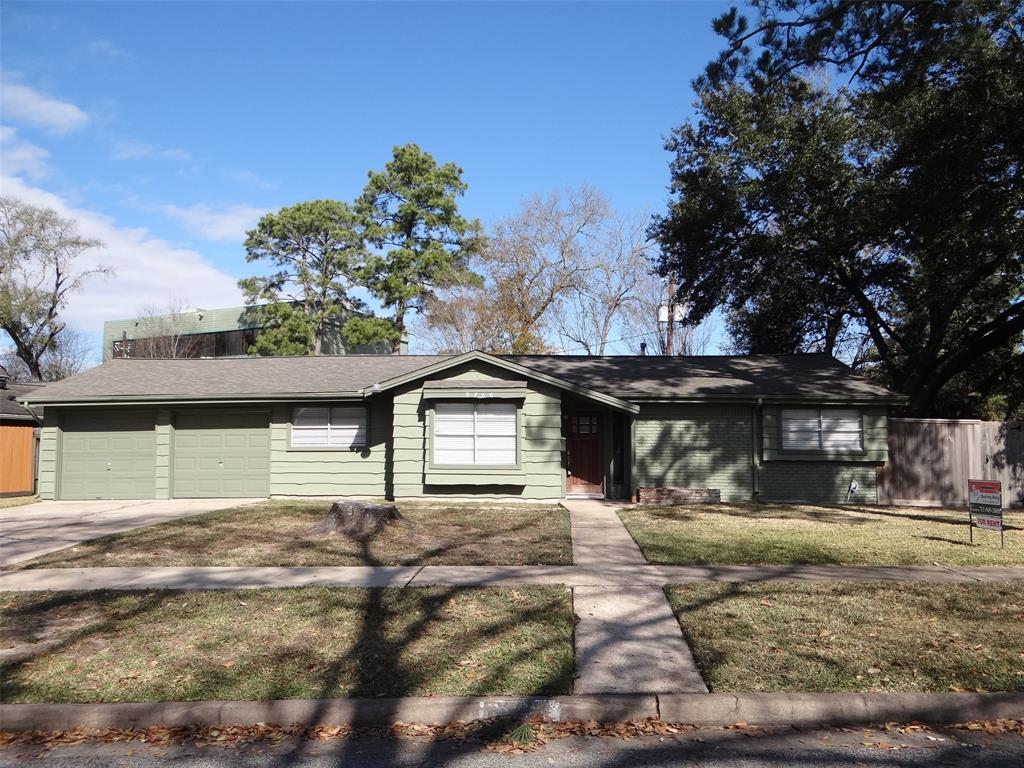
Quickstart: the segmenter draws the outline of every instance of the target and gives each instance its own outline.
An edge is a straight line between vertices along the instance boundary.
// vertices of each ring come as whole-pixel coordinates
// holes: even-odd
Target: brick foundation
[[[638,492],[638,502],[649,504],[663,504],[708,503],[716,503],[721,501],[721,489],[680,488],[676,487],[639,487]]]

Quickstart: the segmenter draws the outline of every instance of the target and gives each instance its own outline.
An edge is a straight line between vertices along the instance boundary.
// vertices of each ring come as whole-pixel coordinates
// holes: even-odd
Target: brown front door
[[[604,448],[601,415],[597,413],[572,413],[569,418],[567,442],[567,463],[568,469],[567,494],[604,495]]]

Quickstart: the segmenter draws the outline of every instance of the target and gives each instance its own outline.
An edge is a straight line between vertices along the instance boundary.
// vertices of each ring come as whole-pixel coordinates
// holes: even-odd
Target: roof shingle
[[[111,360],[71,378],[45,386],[30,397],[33,402],[85,401],[94,398],[248,398],[356,393],[393,378],[433,365],[449,357],[432,355],[351,355],[314,357],[263,357],[163,360]],[[826,354],[782,355],[661,357],[653,356],[501,356],[507,360],[546,375],[622,399],[685,399],[766,397],[824,399],[891,400],[900,397],[859,375]]]

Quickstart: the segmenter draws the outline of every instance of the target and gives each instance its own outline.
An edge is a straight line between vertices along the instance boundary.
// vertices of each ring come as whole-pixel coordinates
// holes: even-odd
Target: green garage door
[[[155,493],[156,440],[153,411],[121,411],[112,409],[103,411],[69,412],[63,418],[61,424],[60,477],[60,499],[152,499]]]
[[[256,412],[211,411],[201,412],[180,412],[175,416],[173,470],[173,494],[174,498],[263,497],[268,495],[270,446],[268,414]]]

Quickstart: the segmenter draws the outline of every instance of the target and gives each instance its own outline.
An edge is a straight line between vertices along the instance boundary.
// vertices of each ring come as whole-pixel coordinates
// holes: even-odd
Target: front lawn
[[[478,503],[439,503],[417,502],[398,504],[404,519],[387,527],[365,547],[341,535],[315,536],[308,531],[324,517],[330,501],[291,500],[271,500],[260,504],[213,512],[99,538],[38,558],[20,567],[185,566],[327,566],[396,565],[522,565],[571,563],[571,543],[568,513],[560,507],[549,505]]]
[[[1006,549],[1000,550],[998,534],[976,530],[974,545],[968,543],[967,510],[887,507],[833,507],[806,505],[737,503],[636,507],[620,510],[618,515],[651,563],[687,565],[767,564],[794,565],[855,564],[894,565],[999,565],[1024,564],[1024,531],[1014,528],[1006,531]],[[1017,523],[1020,512],[1007,513],[1007,523]]]
[[[294,698],[568,693],[573,674],[572,615],[570,591],[556,587],[526,587],[515,589],[347,589],[307,588],[291,590],[0,594],[0,676],[0,699],[4,702],[100,702],[223,699],[248,700]]]
[[[667,594],[708,686],[713,692],[786,691],[1024,691],[1024,599],[1018,586],[1010,584],[941,585],[933,584],[904,584],[801,583],[795,584],[716,584],[668,587]]]

